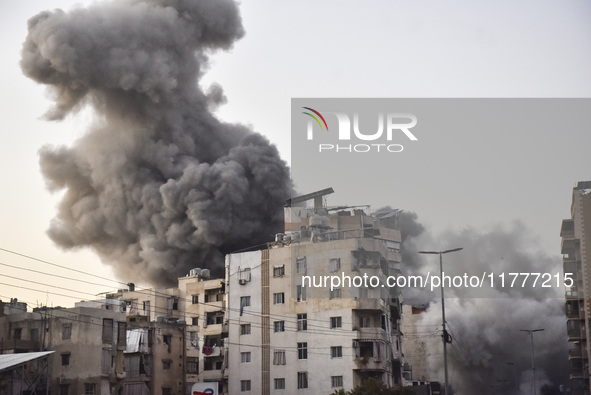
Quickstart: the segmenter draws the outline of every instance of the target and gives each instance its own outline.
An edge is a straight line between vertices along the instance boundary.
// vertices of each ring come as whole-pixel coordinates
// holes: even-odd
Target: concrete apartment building
[[[574,281],[573,286],[566,290],[565,305],[568,341],[573,343],[573,347],[569,352],[569,357],[571,388],[573,395],[589,395],[589,375],[591,371],[589,364],[590,346],[588,340],[590,335],[589,331],[591,315],[591,264],[591,181],[585,181],[577,184],[572,193],[571,218],[563,220],[560,235],[562,239],[561,250],[563,257],[563,270],[565,274],[570,273]]]
[[[9,314],[0,318],[0,339],[2,339],[2,354],[13,353],[22,353],[49,350],[56,351],[50,355],[49,364],[50,368],[49,375],[51,393],[60,395],[77,394],[108,394],[115,393],[119,381],[124,374],[123,355],[126,345],[126,328],[125,315],[111,310],[79,307],[70,309],[52,308],[43,308],[28,312],[14,310]],[[10,393],[8,389],[12,388],[20,393],[19,388],[11,383],[3,383],[6,388],[6,394]]]
[[[377,276],[383,281],[386,276],[399,273],[401,236],[399,231],[384,225],[395,222],[396,211],[382,213],[383,220],[357,208],[328,209],[321,204],[321,197],[330,191],[326,190],[291,200],[295,204],[310,199],[315,199],[315,208],[286,208],[286,234],[281,234],[266,249],[226,255],[229,295],[229,384],[229,393],[281,394],[327,394],[342,388],[350,390],[367,378],[376,378],[390,386],[403,385],[401,348],[399,327],[400,313],[399,291],[394,288],[348,287],[306,287],[301,276]]]
[[[226,316],[226,280],[221,278],[211,279],[209,270],[196,268],[191,270],[187,276],[178,278],[178,287],[136,290],[132,283],[129,289],[106,295],[106,300],[89,302],[97,304],[110,303],[125,312],[130,328],[141,325],[142,330],[157,330],[161,326],[177,326],[176,331],[184,331],[182,358],[184,366],[183,386],[187,388],[187,394],[194,383],[202,382],[215,383],[219,394],[227,393],[227,381],[228,373],[225,362],[228,356],[228,348],[224,341],[227,337],[228,327]],[[160,388],[159,384],[149,384],[156,388]]]

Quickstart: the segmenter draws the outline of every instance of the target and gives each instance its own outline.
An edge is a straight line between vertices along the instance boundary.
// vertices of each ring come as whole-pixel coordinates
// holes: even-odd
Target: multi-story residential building
[[[227,344],[223,344],[228,332],[228,323],[225,315],[226,309],[226,279],[211,279],[209,270],[195,268],[187,276],[178,278],[178,288],[148,289],[136,290],[134,285],[130,284],[129,290],[120,290],[116,293],[106,295],[107,299],[99,301],[83,302],[87,304],[108,304],[121,309],[126,313],[130,327],[141,324],[144,329],[156,325],[180,325],[185,332],[183,361],[185,369],[184,385],[190,390],[193,384],[200,382],[215,383],[219,394],[227,393],[227,376],[226,361],[228,354]],[[155,358],[145,352],[139,355],[147,354],[147,358]],[[150,381],[148,377],[144,377],[143,381]]]
[[[589,395],[589,376],[591,372],[589,364],[590,346],[588,341],[591,313],[591,181],[585,181],[577,184],[572,193],[571,218],[563,220],[560,234],[562,239],[561,250],[563,257],[563,270],[565,274],[569,274],[573,280],[573,286],[567,289],[565,298],[568,341],[573,343],[573,347],[569,352],[569,357],[571,388],[573,395]]]
[[[134,321],[129,323],[127,334],[127,345],[124,355],[125,375],[120,385],[123,395],[176,394],[181,395],[187,393],[187,387],[185,378],[186,362],[185,324],[176,322],[170,322],[160,319],[151,322],[145,317],[135,317]]]
[[[386,276],[399,274],[401,236],[399,231],[385,225],[395,223],[396,211],[389,211],[373,216],[358,207],[330,210],[320,204],[323,191],[291,200],[293,204],[310,199],[315,199],[315,208],[286,208],[286,233],[277,235],[276,241],[263,250],[226,255],[229,296],[229,393],[249,392],[259,394],[292,393],[327,394],[341,388],[351,389],[371,377],[382,381],[390,386],[402,385],[402,367],[399,325],[400,315],[400,297],[397,288],[346,285],[342,284],[331,288],[330,284],[317,286],[321,278],[375,276],[384,285]]]
[[[227,288],[225,279],[210,279],[208,270],[192,269],[188,276],[179,278],[178,282],[180,297],[180,306],[184,319],[187,323],[187,384],[191,387],[194,383],[201,382],[216,383],[218,394],[228,393],[227,386],[228,372],[227,368],[228,350],[227,340],[229,325],[226,317],[227,305]]]
[[[78,394],[111,394],[116,390],[119,379],[124,375],[123,354],[126,347],[126,328],[125,315],[111,310],[78,307],[68,309],[54,308],[45,308],[35,309],[32,313],[24,312],[15,312],[0,318],[0,339],[2,339],[2,353],[20,353],[49,350],[56,351],[50,355],[50,372],[49,376],[51,392],[59,395]]]

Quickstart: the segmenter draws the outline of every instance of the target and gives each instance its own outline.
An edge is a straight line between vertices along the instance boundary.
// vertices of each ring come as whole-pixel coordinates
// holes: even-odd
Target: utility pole
[[[442,321],[443,331],[442,338],[443,342],[444,358],[445,384],[444,382],[445,395],[449,395],[448,388],[448,373],[447,350],[447,343],[451,343],[450,337],[446,329],[445,308],[443,279],[441,282],[441,294],[442,316]],[[459,251],[463,249],[462,247],[441,251],[419,251],[420,254],[435,254],[439,255],[440,267],[440,273],[441,279],[443,276],[443,265],[442,258],[443,254]]]
[[[534,342],[533,333],[536,332],[540,332],[545,330],[543,329],[538,329],[530,330],[520,329],[520,331],[529,333],[531,340],[531,353],[532,371],[533,375],[532,390],[532,395],[535,395],[536,391],[536,378],[535,372],[534,351]]]

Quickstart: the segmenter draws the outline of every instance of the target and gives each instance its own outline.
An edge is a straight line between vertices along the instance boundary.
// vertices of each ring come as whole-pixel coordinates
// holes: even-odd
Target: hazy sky
[[[591,97],[591,3],[584,1],[559,2],[546,0],[526,1],[454,1],[438,4],[422,1],[273,1],[247,0],[240,4],[246,35],[230,52],[213,55],[210,69],[202,80],[204,86],[216,81],[223,87],[229,102],[217,111],[222,120],[250,125],[277,145],[283,157],[290,161],[290,98],[299,97]],[[0,247],[105,277],[111,277],[110,271],[89,251],[65,252],[57,249],[45,234],[60,196],[48,194],[39,171],[38,150],[45,144],[69,144],[82,134],[90,114],[84,112],[57,124],[40,118],[50,105],[45,89],[22,75],[19,64],[21,46],[26,34],[26,19],[45,9],[62,8],[66,10],[83,2],[65,1],[1,2],[2,34],[0,40],[5,53],[0,62],[2,85],[1,101],[3,142],[0,146],[0,174],[4,186],[0,201]],[[558,255],[560,219],[569,216],[571,189],[577,181],[590,179],[591,156],[584,149],[591,146],[588,130],[582,130],[565,140],[559,131],[541,142],[533,131],[529,138],[534,149],[519,157],[492,159],[482,172],[488,176],[505,179],[503,190],[487,190],[490,200],[504,201],[505,211],[493,218],[484,210],[462,211],[462,202],[448,208],[456,213],[454,222],[443,224],[429,211],[434,209],[427,199],[402,200],[405,209],[416,211],[423,222],[437,229],[487,226],[494,220],[505,222],[520,219],[538,236],[547,250]],[[18,297],[29,302],[70,305],[76,300],[0,284],[0,298]],[[20,266],[77,278],[81,275],[0,251],[0,264]],[[509,169],[521,167],[534,151],[538,162],[545,154],[558,168],[546,179],[539,168],[533,167],[515,174]],[[64,281],[62,286],[86,291],[92,294],[123,286],[105,280],[89,279],[106,285],[92,286]],[[468,180],[465,185],[439,183],[435,196],[474,193]],[[11,276],[56,284],[56,278],[35,277],[32,273],[0,266],[0,272]],[[476,138],[464,148],[494,158],[493,147],[483,144]],[[397,201],[363,201],[349,204],[398,205]],[[16,279],[1,277],[0,282],[20,286],[32,286]],[[522,210],[525,193],[532,202],[530,210]],[[525,182],[530,172],[537,182],[533,186]],[[63,293],[67,292],[35,285],[44,291]],[[447,161],[444,156],[433,161]]]

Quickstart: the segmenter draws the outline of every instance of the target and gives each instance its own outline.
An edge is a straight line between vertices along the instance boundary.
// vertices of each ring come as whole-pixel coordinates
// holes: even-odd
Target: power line
[[[91,274],[83,271],[67,267],[67,266],[60,265],[44,260],[14,251],[0,247],[0,251],[2,251],[29,259],[56,267],[76,272],[82,274],[91,276],[112,282],[118,283],[120,284],[127,285],[127,283],[99,276],[95,274]]]

